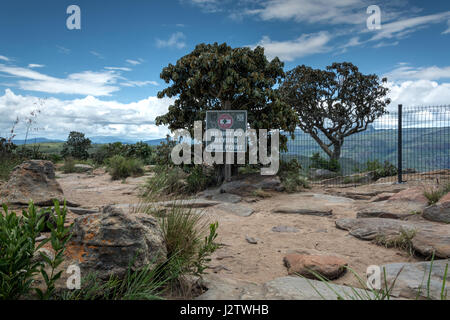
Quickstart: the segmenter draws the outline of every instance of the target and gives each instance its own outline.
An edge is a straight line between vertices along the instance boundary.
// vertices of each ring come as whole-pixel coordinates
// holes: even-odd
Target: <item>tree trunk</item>
[[[340,161],[339,160],[341,155],[341,149],[342,145],[340,144],[336,144],[335,143],[333,152],[330,158],[332,160]]]

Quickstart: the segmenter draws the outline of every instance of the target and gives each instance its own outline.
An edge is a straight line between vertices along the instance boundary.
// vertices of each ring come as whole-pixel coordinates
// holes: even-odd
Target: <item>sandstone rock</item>
[[[347,262],[343,259],[334,256],[314,255],[290,254],[284,257],[283,261],[288,270],[288,275],[299,275],[316,280],[314,273],[316,273],[327,279],[331,280],[339,278],[346,270]]]
[[[53,205],[53,200],[57,200],[62,203],[64,200],[64,195],[61,187],[55,178],[54,166],[52,162],[40,160],[31,160],[23,162],[12,171],[9,181],[5,184],[0,192],[0,202],[22,205],[27,205],[31,199],[35,204],[41,206],[49,206]]]
[[[246,236],[246,241],[251,244],[256,244],[258,243],[257,239],[254,238],[247,235]]]
[[[423,188],[417,187],[413,187],[399,192],[394,195],[388,200],[389,202],[396,201],[411,202],[415,202],[420,204],[424,206],[428,206],[428,199],[425,197]]]
[[[93,170],[94,168],[92,166],[85,164],[75,164],[74,167],[76,172],[80,172],[81,173],[85,172],[89,172]]]
[[[441,292],[443,284],[445,271],[446,266],[450,264],[450,260],[434,260],[431,268],[431,262],[407,263],[396,263],[380,266],[381,270],[385,270],[388,287],[390,287],[395,279],[395,284],[391,292],[391,296],[410,299],[423,298],[429,298],[439,300],[441,299]],[[446,282],[450,282],[450,273],[447,273]],[[430,277],[430,281],[428,286],[428,277]],[[385,281],[383,280],[380,282],[384,285]],[[382,276],[384,275],[384,271],[382,271]]]
[[[309,177],[312,179],[317,180],[334,178],[338,176],[339,174],[335,172],[325,169],[319,169],[311,168],[309,172]]]
[[[215,201],[231,203],[237,203],[241,201],[243,199],[239,196],[234,194],[225,193],[221,193],[211,197],[211,200]]]
[[[255,211],[251,208],[245,205],[230,203],[223,203],[216,206],[217,209],[221,210],[243,217],[247,217],[251,216],[254,212]]]
[[[273,213],[288,214],[311,215],[324,217],[322,216],[331,216],[332,214],[332,210],[318,210],[303,208],[282,207],[275,209],[272,211]]]
[[[376,202],[388,200],[390,198],[396,194],[394,193],[382,193],[377,195],[376,195],[370,199],[370,202]]]
[[[167,254],[164,242],[155,219],[145,214],[126,214],[121,210],[108,205],[101,213],[93,214],[76,218],[74,224],[72,237],[66,249],[66,254],[69,260],[79,265],[83,274],[97,272],[100,279],[106,279],[113,275],[123,277],[130,263],[134,261],[132,268],[136,269],[148,264],[154,266],[158,263],[164,262]]]
[[[357,296],[353,291],[354,289],[361,297],[374,297],[374,295],[367,291],[331,283],[326,284],[320,281],[314,280],[310,280],[299,277],[288,276],[274,279],[261,285],[245,281],[240,281],[226,278],[216,275],[206,275],[202,280],[202,285],[209,290],[196,298],[196,300],[324,300],[338,300],[338,295],[346,299],[350,299]]]
[[[67,207],[68,210],[77,215],[84,215],[98,213],[99,211],[100,210],[89,209],[77,207]]]
[[[411,217],[422,211],[424,207],[423,204],[417,202],[397,201],[383,201],[379,202],[375,202],[361,205],[362,209],[357,210],[357,218],[375,218],[404,219]]]
[[[252,174],[250,175],[246,175],[239,179],[223,183],[220,189],[222,193],[229,193],[239,195],[251,195],[252,191],[259,189],[266,190],[272,190],[276,191],[281,186],[281,182],[279,176],[263,176],[259,174]]]
[[[298,233],[299,231],[300,230],[294,227],[289,226],[285,226],[281,225],[282,226],[276,226],[272,228],[273,233],[274,232],[287,233]]]
[[[380,218],[364,218],[356,219],[346,218],[335,221],[337,228],[349,231],[350,235],[363,240],[372,240],[379,236],[389,237],[401,234],[402,229],[406,231],[411,230],[415,230],[415,235],[412,241],[412,246],[415,251],[427,257],[431,257],[434,251],[437,258],[450,258],[450,225],[447,225],[424,221],[408,221]]]
[[[450,192],[449,192],[441,198],[438,203],[442,204],[445,203],[450,202]]]
[[[428,207],[424,209],[422,216],[426,219],[431,221],[447,223],[450,223],[450,201],[439,203]]]

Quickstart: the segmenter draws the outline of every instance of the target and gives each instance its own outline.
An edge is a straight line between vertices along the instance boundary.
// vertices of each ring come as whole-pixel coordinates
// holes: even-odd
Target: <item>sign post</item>
[[[241,129],[245,135],[247,127],[247,110],[219,110],[217,111],[206,111],[206,130],[211,129],[219,129],[222,133],[222,141],[209,141],[206,145],[206,150],[211,152],[215,149],[216,151],[221,150],[224,152],[247,152],[247,142],[243,146],[237,143],[235,135],[227,137],[226,130],[236,130]],[[225,164],[225,181],[231,181],[231,164]],[[228,142],[234,147],[230,150],[226,149],[227,143]]]

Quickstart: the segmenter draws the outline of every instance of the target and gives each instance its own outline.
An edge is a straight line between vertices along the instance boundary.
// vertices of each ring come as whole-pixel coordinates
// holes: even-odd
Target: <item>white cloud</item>
[[[90,51],[91,54],[99,58],[100,59],[104,59],[104,56],[101,54],[95,51]]]
[[[399,39],[404,37],[416,31],[421,28],[423,28],[430,24],[441,23],[446,20],[450,17],[450,11],[447,12],[405,19],[385,24],[382,24],[382,28],[369,40],[376,41],[384,39],[390,39],[394,38]]]
[[[398,67],[385,75],[389,80],[433,80],[450,79],[450,66],[446,67],[438,67],[436,66],[416,68],[403,64]]]
[[[132,65],[137,65],[141,64],[141,61],[129,59],[127,59],[126,62]]]
[[[157,137],[164,137],[168,130],[164,127],[157,127],[154,123],[156,117],[165,114],[168,110],[168,106],[173,103],[173,99],[152,97],[135,102],[123,103],[116,101],[106,101],[90,96],[81,99],[65,100],[50,98],[46,100],[41,108],[41,113],[37,120],[36,127],[43,128],[42,132],[35,133],[35,136],[42,136],[62,139],[66,138],[70,131],[76,130],[83,132],[88,136],[114,136],[141,139],[145,140]],[[35,107],[34,103],[39,101],[38,97],[18,95],[6,88],[4,95],[0,97],[0,136],[6,134],[15,118],[25,118]],[[24,132],[24,125],[17,127],[19,138]]]
[[[277,57],[285,61],[292,61],[295,59],[303,57],[308,55],[325,52],[329,50],[326,45],[331,39],[329,32],[318,32],[320,33],[309,34],[305,34],[294,40],[282,41],[272,41],[269,37],[265,36],[262,40],[252,47],[260,46],[264,47],[266,56],[270,59]]]
[[[121,85],[129,87],[141,87],[149,85],[159,86],[158,82],[154,81],[128,81],[126,82],[121,83]]]
[[[220,6],[221,0],[188,0],[191,4],[199,7],[205,12],[213,13],[216,12],[221,11],[221,10]]]
[[[123,67],[104,67],[104,69],[108,70],[123,71],[132,71],[132,69],[131,68]]]
[[[57,45],[56,47],[58,48],[58,52],[61,53],[66,54],[70,54],[71,52],[71,50],[62,46]]]
[[[389,82],[387,85],[390,89],[389,97],[393,100],[389,108],[391,110],[396,110],[398,104],[402,104],[405,106],[431,106],[448,105],[450,100],[450,83],[444,83],[440,84],[434,81],[426,80],[415,80],[417,81],[393,82]]]
[[[119,74],[113,71],[107,71],[99,72],[87,71],[70,74],[65,78],[57,78],[40,73],[30,69],[0,64],[0,73],[5,73],[19,78],[23,78],[27,80],[19,80],[17,83],[20,88],[24,90],[34,91],[57,94],[74,94],[100,96],[110,95],[112,93],[119,90],[119,87],[115,85],[120,76]]]
[[[177,33],[172,34],[168,40],[164,40],[158,39],[156,40],[156,44],[158,48],[169,47],[174,47],[180,49],[184,48],[186,45],[186,41],[185,43],[186,36],[181,32],[175,32]]]
[[[0,60],[6,61],[10,61],[11,60],[7,57],[2,55],[0,55]]]
[[[45,67],[45,65],[39,64],[30,64],[29,63],[28,68],[41,68]]]
[[[450,34],[450,21],[449,19],[447,23],[448,25],[448,29],[443,32],[442,34]]]
[[[326,0],[269,0],[262,3],[262,8],[259,8],[245,11],[246,14],[259,16],[263,20],[294,20],[298,22],[337,24],[359,24],[364,22],[367,18],[366,13],[366,9],[368,5],[367,1],[361,0],[336,0],[332,1]]]

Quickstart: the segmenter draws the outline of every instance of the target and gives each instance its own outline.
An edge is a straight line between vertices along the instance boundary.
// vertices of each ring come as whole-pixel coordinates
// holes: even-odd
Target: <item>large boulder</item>
[[[315,279],[316,277],[315,273],[330,280],[339,278],[346,270],[347,262],[340,258],[334,256],[316,255],[290,254],[285,256],[283,260],[284,264],[288,270],[288,275],[300,275],[308,278]]]
[[[414,231],[414,236],[411,241],[412,247],[415,251],[427,257],[431,257],[434,251],[436,258],[450,258],[450,225],[447,225],[424,221],[408,221],[383,218],[359,218],[357,219],[347,218],[336,220],[336,227],[344,230],[348,230],[351,235],[362,240],[373,240],[379,237],[384,237],[388,238],[398,236],[405,231]]]
[[[421,203],[410,201],[382,201],[378,202],[374,202],[361,204],[357,212],[357,218],[373,218],[377,217],[380,218],[401,219],[405,219],[413,216],[419,213],[423,210],[425,206]]]
[[[73,235],[66,249],[67,259],[80,267],[82,274],[96,273],[100,279],[107,279],[111,276],[123,277],[132,261],[132,269],[137,269],[149,264],[153,267],[157,264],[165,261],[167,253],[164,241],[156,220],[148,215],[144,214],[126,214],[119,208],[111,206],[106,206],[101,213],[93,214],[76,218],[73,227]]]
[[[0,192],[0,203],[7,203],[21,205],[27,205],[32,200],[36,205],[43,206],[48,206],[53,205],[53,200],[64,201],[64,195],[61,187],[55,178],[55,168],[52,162],[41,160],[31,160],[26,161],[14,168],[7,183],[3,186]]]
[[[423,217],[428,220],[437,222],[450,223],[450,193],[449,193],[442,198],[441,198],[439,202],[424,209],[423,213]]]
[[[309,172],[309,177],[314,180],[318,180],[334,178],[338,176],[339,174],[335,172],[325,169],[319,169],[311,168]]]

